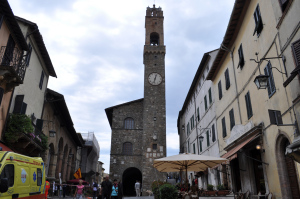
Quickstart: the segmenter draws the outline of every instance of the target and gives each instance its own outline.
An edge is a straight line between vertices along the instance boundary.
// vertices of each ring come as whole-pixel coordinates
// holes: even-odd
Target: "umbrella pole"
[[[186,168],[186,187],[188,193],[188,180],[187,169],[187,165]]]

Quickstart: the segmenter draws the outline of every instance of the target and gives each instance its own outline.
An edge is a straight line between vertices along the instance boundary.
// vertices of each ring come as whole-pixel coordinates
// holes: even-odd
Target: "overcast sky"
[[[100,161],[104,162],[105,173],[109,172],[109,162],[111,131],[104,109],[113,106],[130,101],[143,98],[143,80],[144,76],[143,51],[145,40],[145,22],[146,6],[153,6],[154,0],[44,0],[8,0],[15,15],[36,23],[43,37],[47,49],[57,74],[58,78],[51,78],[47,87],[64,95],[76,130],[81,133],[94,132],[100,145]],[[219,48],[226,30],[233,6],[235,0],[155,0],[156,7],[161,7],[164,12],[164,34],[166,49],[165,65],[166,69],[167,147],[167,156],[178,154],[179,150],[179,139],[176,126],[178,113],[181,109],[186,96],[202,57],[204,53]]]

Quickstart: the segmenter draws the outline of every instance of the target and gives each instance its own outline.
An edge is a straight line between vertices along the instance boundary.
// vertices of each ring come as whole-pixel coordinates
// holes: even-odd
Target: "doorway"
[[[233,185],[234,192],[239,192],[241,189],[241,185],[240,168],[238,158],[236,158],[232,160],[231,159],[230,164],[232,176],[232,180],[234,187]]]
[[[139,180],[142,187],[142,174],[140,170],[134,167],[130,167],[132,168],[127,168],[123,173],[122,179],[123,183],[123,192],[124,196],[136,196],[135,188],[134,186],[136,182],[136,180]]]

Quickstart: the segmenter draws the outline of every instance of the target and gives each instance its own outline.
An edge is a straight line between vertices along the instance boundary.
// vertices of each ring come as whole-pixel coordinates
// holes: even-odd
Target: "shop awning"
[[[296,162],[300,163],[300,136],[298,136],[298,138],[294,140],[292,144],[288,145],[286,148],[286,155],[290,157],[296,161]]]
[[[2,143],[0,141],[0,146],[2,149],[2,151],[14,151]]]
[[[222,158],[227,158],[225,159],[231,160],[237,158],[237,152],[248,143],[253,140],[257,137],[259,136],[257,132],[256,134],[252,135],[252,136],[245,140],[234,148],[232,149],[222,156]]]

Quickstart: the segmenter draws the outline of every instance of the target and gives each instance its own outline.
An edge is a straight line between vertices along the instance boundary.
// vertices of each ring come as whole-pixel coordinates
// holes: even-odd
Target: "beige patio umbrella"
[[[162,158],[158,159],[155,159],[153,165],[158,171],[163,172],[173,172],[185,170],[186,172],[186,179],[187,177],[187,171],[204,171],[208,168],[211,168],[217,165],[227,161],[227,159],[210,156],[199,155],[187,153],[182,153],[184,154],[180,154],[172,156]]]

